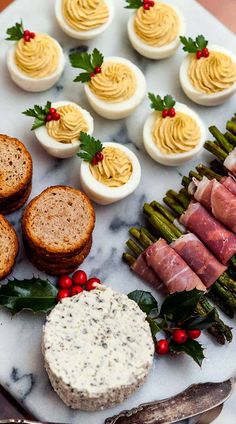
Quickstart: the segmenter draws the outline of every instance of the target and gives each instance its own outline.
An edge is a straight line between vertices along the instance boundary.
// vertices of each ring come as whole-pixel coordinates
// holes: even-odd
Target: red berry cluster
[[[148,10],[155,5],[155,1],[149,0],[143,0],[143,6],[144,10]]]
[[[209,52],[208,48],[203,48],[202,50],[198,50],[196,54],[196,56],[198,60],[203,57],[205,58],[209,57],[210,52]]]
[[[92,78],[97,74],[101,73],[102,71],[101,67],[95,67],[94,71],[90,74],[91,79]]]
[[[69,275],[61,276],[58,280],[58,284],[59,290],[57,296],[57,300],[60,301],[65,298],[71,297],[76,295],[79,294],[85,290],[88,291],[94,290],[97,287],[93,285],[96,283],[101,285],[101,283],[100,279],[94,277],[89,279],[87,278],[87,274],[83,271],[82,270],[78,270],[72,275],[72,279]]]
[[[30,42],[30,40],[35,38],[35,33],[28,30],[25,30],[23,36],[24,41],[26,42]]]
[[[102,153],[103,152],[97,152],[93,158],[91,163],[92,163],[93,166],[96,165],[103,160],[104,156]]]
[[[51,108],[50,107],[49,112],[46,116],[45,121],[48,122],[52,121],[53,120],[57,121],[60,120],[60,115],[56,110],[55,108]]]
[[[171,337],[174,342],[180,345],[185,344],[188,339],[194,340],[199,338],[201,334],[201,331],[197,329],[193,330],[175,329],[177,330],[174,330]],[[162,340],[157,341],[155,348],[157,354],[161,355],[165,355],[169,353],[170,341],[166,339],[162,339]]]
[[[176,113],[175,108],[173,107],[169,109],[164,109],[162,112],[162,116],[163,118],[170,117],[175,117]]]

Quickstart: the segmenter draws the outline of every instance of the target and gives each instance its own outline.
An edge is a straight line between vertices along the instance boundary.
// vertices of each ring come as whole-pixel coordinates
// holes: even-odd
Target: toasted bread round
[[[0,201],[0,210],[3,215],[6,215],[12,213],[17,210],[21,208],[26,202],[30,195],[32,188],[32,184],[30,183],[26,188],[24,192],[21,192],[21,195],[16,197],[14,201],[11,202],[7,201]]]
[[[22,229],[24,237],[29,246],[37,252],[40,256],[59,257],[71,256],[79,254],[91,238],[95,223],[95,214],[94,209],[90,201],[86,195],[80,191],[67,186],[56,186],[48,188],[30,202],[25,209],[22,220]]]
[[[19,192],[27,185],[31,182],[32,178],[32,171],[33,167],[32,163],[32,159],[30,154],[22,142],[15,138],[10,137],[6,135],[0,134],[0,198],[2,199],[9,198]]]
[[[4,279],[12,270],[14,266],[15,262],[19,249],[19,244],[17,236],[15,231],[13,227],[3,215],[0,215],[0,280]]]

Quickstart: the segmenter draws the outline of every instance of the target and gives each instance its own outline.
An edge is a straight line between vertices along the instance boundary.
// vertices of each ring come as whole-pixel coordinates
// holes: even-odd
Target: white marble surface
[[[220,347],[207,337],[202,337],[206,348],[206,359],[201,369],[186,357],[156,360],[148,381],[138,393],[123,404],[112,410],[95,413],[74,412],[65,407],[51,388],[43,366],[40,344],[43,318],[26,313],[13,318],[5,311],[0,312],[0,382],[41,419],[62,422],[77,422],[81,424],[102,424],[106,417],[137,404],[173,395],[194,382],[210,380],[218,381],[227,378],[235,373],[235,360],[236,340],[229,346]],[[34,103],[43,104],[49,99],[53,100],[66,99],[78,102],[84,107],[89,108],[83,93],[83,87],[72,82],[76,72],[69,67],[68,59],[65,72],[59,84],[47,93],[33,94],[23,92],[11,82],[7,72],[5,58],[9,44],[4,39],[5,30],[22,17],[27,27],[37,31],[48,32],[61,42],[67,55],[70,48],[77,47],[81,44],[69,38],[63,34],[56,24],[53,10],[54,0],[17,0],[0,15],[0,132],[15,136],[24,141],[32,154],[34,162],[34,173],[32,197],[39,193],[47,186],[59,183],[79,187],[79,162],[77,158],[61,161],[51,158],[43,151],[30,131],[31,120],[20,113]],[[135,194],[118,204],[106,207],[96,207],[97,221],[92,251],[83,266],[89,273],[99,275],[107,284],[121,291],[128,292],[136,288],[145,289],[145,285],[132,274],[126,265],[121,262],[121,255],[128,235],[127,231],[130,226],[139,222],[141,218],[141,207],[145,199],[150,201],[155,198],[160,200],[166,189],[180,187],[180,175],[184,174],[193,166],[193,162],[176,169],[162,167],[155,163],[143,152],[141,135],[143,122],[148,111],[148,101],[145,101],[132,117],[124,121],[110,122],[95,116],[95,135],[105,141],[115,140],[128,145],[138,156],[142,164],[142,183]],[[186,103],[195,108],[206,124],[215,123],[221,127],[235,110],[235,96],[225,106],[209,109],[191,104],[180,89],[178,77],[178,69],[184,54],[181,50],[172,58],[159,62],[149,61],[137,55],[132,49],[127,39],[126,28],[129,12],[123,8],[123,0],[114,0],[116,7],[116,18],[110,29],[95,41],[88,43],[91,48],[95,46],[102,50],[106,56],[114,54],[129,58],[141,67],[147,78],[148,90],[164,94],[171,93],[180,101]],[[190,36],[201,32],[217,44],[223,44],[230,49],[235,49],[236,38],[193,0],[172,0],[170,2],[180,7],[186,17]],[[36,270],[25,257],[24,251],[22,247],[13,275],[19,278],[31,277],[33,273],[43,275]],[[217,421],[217,423],[235,422],[236,410],[236,403],[234,398],[226,410],[227,419]],[[10,216],[10,220],[16,227],[20,236],[20,225],[21,211]],[[203,152],[203,160],[207,160],[208,154]]]

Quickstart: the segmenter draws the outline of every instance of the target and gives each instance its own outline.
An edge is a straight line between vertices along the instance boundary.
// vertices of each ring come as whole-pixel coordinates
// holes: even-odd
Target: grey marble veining
[[[31,121],[20,113],[34,104],[43,104],[48,100],[66,99],[80,103],[84,107],[89,109],[82,86],[72,82],[77,71],[70,68],[68,60],[64,74],[58,84],[48,92],[35,94],[23,92],[12,83],[6,69],[5,56],[9,45],[4,39],[5,30],[22,17],[26,26],[38,31],[47,32],[57,38],[64,48],[66,56],[71,49],[85,50],[96,46],[106,55],[124,56],[132,60],[145,72],[149,91],[172,94],[180,101],[192,106],[199,114],[207,126],[212,123],[222,126],[235,110],[235,96],[226,105],[209,109],[191,104],[180,89],[178,75],[178,69],[184,54],[181,50],[172,58],[158,62],[154,62],[140,57],[131,47],[127,38],[126,23],[130,12],[123,8],[123,0],[114,0],[116,11],[115,21],[109,29],[96,40],[88,43],[80,43],[64,35],[56,24],[53,10],[54,0],[16,0],[0,16],[0,132],[15,136],[23,140],[31,152],[34,162],[34,172],[32,198],[49,185],[66,184],[79,188],[79,159],[57,160],[49,157],[37,142],[30,130]],[[42,327],[44,320],[44,316],[33,316],[29,313],[23,313],[12,318],[8,312],[0,311],[0,383],[9,390],[34,413],[43,420],[84,424],[102,424],[105,418],[125,409],[131,408],[141,403],[170,396],[182,390],[192,383],[209,380],[217,381],[230,377],[235,371],[235,341],[229,346],[219,347],[209,337],[203,336],[202,341],[206,347],[206,359],[201,369],[186,357],[155,359],[153,369],[146,383],[139,392],[121,405],[111,410],[94,413],[75,412],[65,407],[51,388],[45,372],[40,348]],[[161,199],[167,188],[179,188],[181,178],[194,164],[201,160],[207,161],[210,156],[205,152],[199,159],[178,168],[162,167],[151,160],[143,150],[142,143],[142,126],[149,109],[149,103],[146,99],[133,115],[126,120],[113,122],[100,118],[92,111],[95,121],[95,135],[102,140],[107,141],[113,140],[127,145],[138,155],[142,165],[142,182],[137,191],[130,197],[117,204],[105,207],[96,206],[97,221],[92,251],[82,267],[91,275],[96,274],[108,285],[126,293],[136,288],[149,289],[139,279],[132,275],[127,266],[120,261],[128,235],[128,228],[139,223],[142,219],[141,209],[144,200]],[[202,32],[214,42],[235,50],[236,38],[193,0],[169,0],[180,7],[186,17],[190,36]],[[18,278],[30,278],[33,274],[45,276],[34,268],[26,258],[22,246],[13,275]],[[224,421],[216,421],[229,424],[235,422],[236,409],[235,398],[229,402],[231,407],[226,409]],[[9,217],[20,235],[21,210]]]

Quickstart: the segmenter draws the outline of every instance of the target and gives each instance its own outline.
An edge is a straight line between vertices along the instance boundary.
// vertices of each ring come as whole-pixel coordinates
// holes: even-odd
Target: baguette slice
[[[3,280],[12,270],[14,266],[16,258],[18,254],[19,248],[19,244],[17,236],[14,228],[3,215],[0,215],[0,280]]]
[[[12,212],[20,208],[23,202],[22,199],[26,201],[30,193],[29,187],[31,186],[33,168],[32,159],[30,154],[22,142],[15,138],[10,137],[6,135],[0,134],[0,211],[4,210],[4,214],[8,212],[8,208]],[[4,208],[1,207],[4,203]]]
[[[86,195],[80,191],[67,186],[55,186],[48,188],[30,202],[25,209],[22,220],[22,226],[23,236],[30,248],[40,256],[47,256],[52,259],[60,257],[64,258],[80,254],[90,239],[95,225],[95,214],[94,209],[90,201]]]

